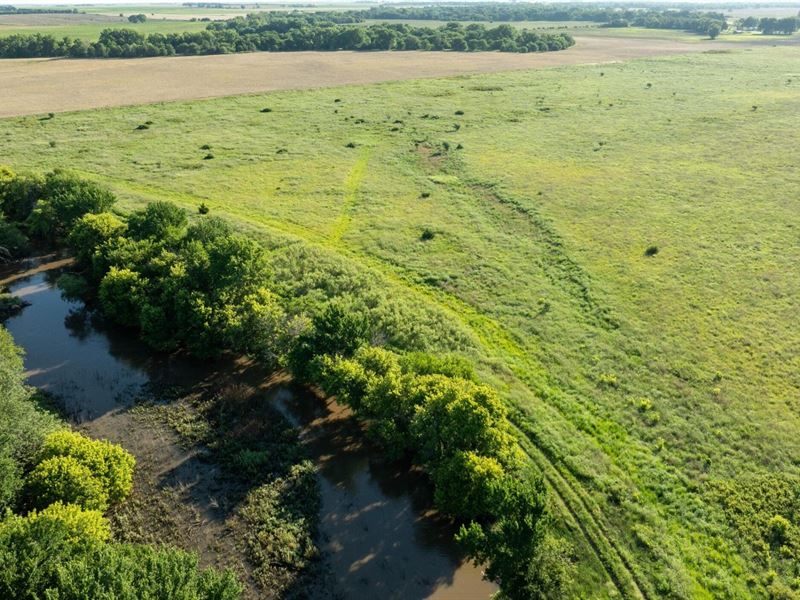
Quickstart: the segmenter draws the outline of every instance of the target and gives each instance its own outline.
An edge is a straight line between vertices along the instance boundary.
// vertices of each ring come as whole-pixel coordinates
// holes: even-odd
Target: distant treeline
[[[396,20],[400,19],[419,20],[468,21],[582,21],[649,28],[686,30],[705,34],[712,24],[717,24],[724,31],[726,24],[725,15],[717,12],[701,12],[685,9],[675,10],[605,7],[573,5],[518,3],[511,4],[493,3],[489,4],[443,5],[412,7],[379,6],[356,12],[368,19]]]
[[[465,27],[454,22],[440,28],[416,27],[404,24],[386,24],[364,25],[335,23],[312,16],[287,16],[253,15],[224,22],[211,23],[206,31],[169,34],[143,34],[127,29],[105,29],[96,43],[68,37],[58,39],[47,34],[15,35],[0,39],[0,58],[66,57],[79,58],[138,57],[219,54],[260,51],[411,50],[542,52],[566,49],[574,44],[573,38],[566,33],[540,33],[504,25],[488,28],[477,23]]]
[[[0,14],[77,14],[81,12],[76,9],[42,8],[20,8],[9,5],[0,6]]]
[[[737,22],[736,27],[745,30],[757,30],[766,35],[785,34],[792,34],[800,28],[800,17],[792,17],[776,18],[772,17],[766,18],[759,18],[750,16]]]

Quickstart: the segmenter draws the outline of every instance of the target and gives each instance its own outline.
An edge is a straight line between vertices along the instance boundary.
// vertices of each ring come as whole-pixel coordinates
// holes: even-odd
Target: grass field
[[[88,41],[97,41],[103,29],[131,29],[143,34],[160,33],[173,33],[201,31],[207,27],[208,23],[182,20],[159,20],[151,19],[143,23],[129,23],[126,18],[106,21],[98,21],[87,23],[48,25],[17,25],[4,23],[0,17],[0,37],[18,34],[40,34],[51,35],[57,38],[68,37],[82,39]]]
[[[60,114],[51,119],[11,118],[0,120],[0,161],[19,169],[73,168],[114,188],[131,208],[151,199],[171,199],[193,210],[201,202],[259,235],[310,244],[343,261],[377,273],[395,292],[441,308],[472,333],[482,376],[502,391],[526,440],[526,448],[549,482],[580,561],[575,597],[756,598],[797,585],[797,564],[768,537],[768,520],[778,513],[798,521],[791,494],[800,476],[800,326],[797,319],[800,290],[800,174],[800,131],[796,126],[800,96],[800,48],[765,47],[595,65],[258,95]],[[133,131],[143,121],[154,122],[147,131]],[[432,240],[419,239],[425,228],[435,233]],[[207,143],[216,158],[203,161]]]
[[[710,46],[658,40],[583,38],[567,51],[541,53],[377,52],[314,52],[244,53],[227,55],[106,60],[0,60],[0,77],[9,95],[0,106],[0,117],[170,100],[203,98],[260,91],[310,88],[360,83],[368,83],[448,75],[541,68],[570,64],[599,63],[638,57],[701,51]]]

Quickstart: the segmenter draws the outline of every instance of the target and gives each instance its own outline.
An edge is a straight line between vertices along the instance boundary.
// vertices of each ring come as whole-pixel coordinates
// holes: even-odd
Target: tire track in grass
[[[351,221],[353,211],[355,207],[359,190],[365,174],[370,155],[370,149],[365,147],[361,151],[345,182],[345,193],[339,217],[335,223],[330,238],[330,243],[340,246],[342,237],[346,233]]]
[[[649,587],[636,573],[632,562],[612,539],[596,514],[596,506],[581,485],[568,473],[563,473],[553,457],[548,456],[536,443],[536,434],[525,424],[527,420],[521,407],[512,404],[511,421],[521,436],[526,455],[536,464],[565,517],[574,522],[609,579],[624,598],[647,599],[653,595],[645,592]],[[415,281],[414,274],[397,267],[390,269],[377,259],[358,254],[339,243],[334,251],[375,272],[392,284],[402,287],[436,306],[470,330],[485,349],[497,355],[519,360],[529,359],[529,353],[499,324],[488,316],[479,313],[474,307],[441,289],[435,289]],[[185,207],[195,207],[201,202],[230,215],[241,225],[258,228],[266,228],[330,252],[331,243],[319,243],[319,233],[299,225],[257,215],[232,205],[189,194],[167,191],[144,185],[86,172],[81,174],[106,184],[113,189],[131,193],[143,199],[167,199]],[[340,217],[339,238],[346,231],[353,205],[368,162],[369,152],[364,150],[346,180],[346,199],[350,202],[343,207],[346,212]],[[517,380],[540,399],[558,391],[550,388],[545,381],[532,381],[517,365],[509,365]],[[550,402],[545,404],[558,411]]]

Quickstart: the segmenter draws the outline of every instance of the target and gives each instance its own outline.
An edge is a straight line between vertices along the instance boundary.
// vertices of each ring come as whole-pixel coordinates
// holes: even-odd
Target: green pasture
[[[465,351],[479,363],[482,376],[499,389],[510,406],[528,453],[544,474],[578,559],[575,597],[748,598],[793,591],[800,583],[795,549],[800,547],[800,427],[800,128],[800,47],[762,47],[620,63],[235,97],[0,120],[0,161],[18,169],[70,168],[111,186],[130,208],[155,199],[171,199],[194,211],[201,202],[270,242],[309,244],[343,264],[373,271],[392,292],[442,309],[475,340]],[[783,540],[773,530],[776,515],[792,523]]]

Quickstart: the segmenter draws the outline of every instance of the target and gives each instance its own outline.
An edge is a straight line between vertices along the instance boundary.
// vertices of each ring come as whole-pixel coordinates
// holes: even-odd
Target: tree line
[[[58,8],[43,8],[37,7],[33,8],[17,7],[10,5],[0,5],[0,14],[78,14],[82,11],[76,9]]]
[[[766,35],[778,35],[783,34],[788,35],[797,31],[800,27],[800,16],[793,16],[780,18],[770,17],[759,18],[751,16],[740,20],[736,23],[737,28],[748,31],[759,31]]]
[[[112,212],[115,198],[107,189],[60,171],[41,177],[16,175],[8,171],[0,184],[0,207],[6,219],[41,240],[68,245],[75,257],[78,271],[64,283],[65,292],[93,302],[113,322],[136,331],[151,347],[165,351],[182,348],[199,357],[213,357],[226,350],[246,354],[269,365],[286,367],[298,381],[317,386],[350,407],[388,457],[409,457],[431,478],[437,508],[462,524],[457,537],[473,560],[487,566],[486,576],[499,583],[505,598],[551,597],[561,592],[570,575],[570,553],[566,543],[554,533],[544,485],[525,458],[497,392],[479,381],[472,364],[460,355],[423,352],[406,322],[395,325],[383,314],[365,308],[376,304],[376,297],[327,298],[320,293],[309,293],[309,281],[328,288],[336,285],[297,255],[291,267],[270,261],[263,245],[234,231],[225,221],[201,211],[191,222],[183,209],[168,202],[153,202],[125,217]],[[292,271],[299,266],[311,273],[299,277]],[[298,296],[295,285],[306,288],[306,296]]]
[[[47,34],[13,35],[0,39],[0,58],[70,57],[77,58],[139,57],[220,54],[261,51],[276,51],[397,50],[542,52],[566,49],[574,44],[573,38],[565,33],[542,33],[514,28],[506,24],[494,27],[472,24],[465,27],[455,22],[438,28],[416,27],[404,24],[383,24],[361,25],[348,22],[340,23],[313,16],[272,16],[252,15],[225,22],[211,23],[205,31],[164,34],[144,34],[128,29],[107,29],[102,31],[97,42],[90,42],[69,37],[57,38]],[[353,19],[346,15],[335,19]]]
[[[676,29],[706,34],[713,23],[723,30],[727,27],[725,16],[718,12],[706,12],[684,9],[656,9],[588,6],[561,4],[507,3],[492,3],[490,4],[436,5],[416,7],[380,6],[356,12],[368,19],[397,20],[490,21],[504,22],[525,21],[584,21],[602,23],[608,26],[623,27],[629,26],[662,29]]]

